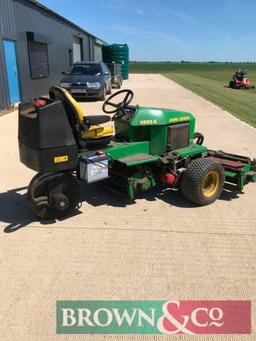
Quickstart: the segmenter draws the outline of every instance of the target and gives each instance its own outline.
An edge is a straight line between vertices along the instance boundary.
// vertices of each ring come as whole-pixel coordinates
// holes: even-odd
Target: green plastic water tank
[[[102,53],[103,61],[106,63],[111,63],[113,62],[121,64],[121,70],[123,79],[128,79],[129,73],[128,67],[129,59],[129,49],[127,44],[113,44],[111,45],[103,45],[102,48]]]

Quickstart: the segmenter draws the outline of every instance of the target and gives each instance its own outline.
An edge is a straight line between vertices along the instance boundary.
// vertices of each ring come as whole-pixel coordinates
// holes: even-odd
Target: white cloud
[[[131,1],[125,0],[108,0],[104,1],[103,7],[108,8],[114,11],[126,11],[131,12],[138,15],[144,15],[144,12],[142,8],[137,6],[138,5],[131,4]]]
[[[166,33],[159,32],[143,29],[139,29],[132,26],[124,25],[113,25],[109,27],[110,30],[115,31],[119,33],[126,34],[151,40],[152,41],[156,40],[164,41],[170,43],[182,45],[184,48],[184,44],[183,42],[179,37]]]

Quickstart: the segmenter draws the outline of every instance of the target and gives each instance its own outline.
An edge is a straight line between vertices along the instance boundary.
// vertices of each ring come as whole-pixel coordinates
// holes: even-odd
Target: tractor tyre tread
[[[182,177],[181,189],[183,194],[185,198],[194,203],[202,206],[207,205],[213,203],[217,199],[218,199],[222,191],[224,185],[225,177],[224,169],[222,165],[210,159],[206,158],[199,158],[192,161],[188,166]],[[208,198],[204,196],[202,190],[205,177],[210,171],[215,171],[219,172],[220,176],[220,181],[218,189],[214,195]]]

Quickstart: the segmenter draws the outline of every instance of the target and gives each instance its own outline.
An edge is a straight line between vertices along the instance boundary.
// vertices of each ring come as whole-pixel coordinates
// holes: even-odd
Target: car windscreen
[[[77,64],[79,65],[74,65],[69,69],[68,74],[71,75],[95,75],[99,73],[101,73],[101,69],[99,64]]]

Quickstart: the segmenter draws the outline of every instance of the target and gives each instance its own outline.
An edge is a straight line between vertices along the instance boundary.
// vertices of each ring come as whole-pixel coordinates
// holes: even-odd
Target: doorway
[[[79,62],[83,59],[82,46],[82,38],[75,36],[73,38],[73,62]]]
[[[3,43],[5,60],[7,75],[10,101],[12,104],[20,101],[20,97],[19,84],[18,73],[16,55],[15,41],[9,40],[3,40]]]

